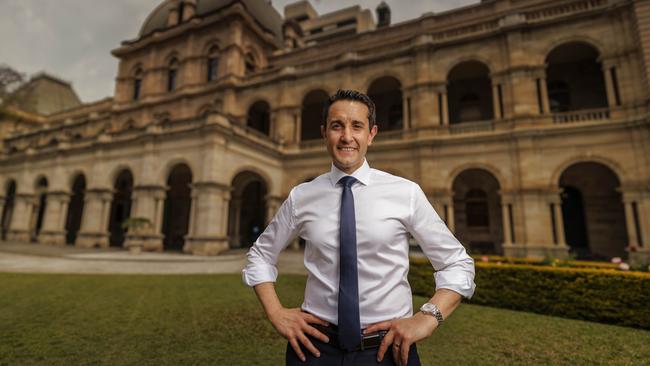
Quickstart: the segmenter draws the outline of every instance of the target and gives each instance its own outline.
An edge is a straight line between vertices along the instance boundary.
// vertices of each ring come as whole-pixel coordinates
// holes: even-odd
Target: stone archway
[[[379,131],[402,130],[404,122],[403,109],[402,87],[400,81],[393,77],[388,76],[384,76],[372,82],[368,89],[368,96],[372,99],[375,104],[376,110],[376,120]]]
[[[252,246],[254,242],[264,229],[266,220],[266,196],[268,192],[267,184],[261,176],[256,173],[248,171],[245,171],[238,174],[233,180],[231,186],[231,198],[229,206],[229,223],[228,228],[229,244],[231,248],[246,248]]]
[[[619,179],[615,172],[603,164],[594,162],[581,162],[572,165],[565,169],[559,178],[559,185],[562,190],[562,216],[566,241],[571,251],[577,258],[585,259],[608,260],[613,257],[627,257],[624,247],[628,244],[624,207],[621,194],[617,189],[621,186]]]
[[[123,226],[124,221],[130,217],[131,206],[132,204],[133,176],[130,170],[124,168],[118,175],[114,184],[114,190],[109,219],[109,228],[110,236],[109,240],[110,246],[122,247],[125,239],[125,230]]]
[[[457,175],[452,186],[454,194],[453,198],[454,210],[455,233],[458,238],[468,249],[473,254],[503,254],[504,235],[503,231],[501,198],[499,193],[500,185],[497,179],[487,170],[476,168],[470,168]]]
[[[16,189],[16,183],[13,179],[7,184],[6,189],[5,200],[2,213],[1,230],[1,239],[6,240],[8,233],[10,229],[11,220],[15,203]]]
[[[553,49],[546,58],[547,70],[547,86],[550,111],[555,113],[594,108],[606,108],[608,104],[604,76],[599,58],[599,53],[597,49],[585,42],[569,42],[561,45]]]
[[[322,138],[320,126],[324,125],[323,114],[324,107],[329,97],[327,93],[324,90],[318,89],[311,91],[304,97],[301,110],[301,127],[300,131],[301,137],[301,141],[318,139]]]
[[[163,243],[164,250],[178,251],[182,251],[185,243],[185,238],[188,233],[192,200],[192,173],[191,168],[187,165],[182,163],[175,166],[171,171],[167,180],[167,191],[164,208],[164,213],[162,225],[162,232],[164,236]]]
[[[270,134],[271,114],[271,110],[269,104],[265,101],[258,101],[253,104],[250,107],[247,114],[247,119],[246,123],[248,127],[258,131],[263,134],[268,136]]]
[[[47,204],[48,179],[42,176],[36,183],[35,190],[37,198],[34,209],[33,214],[35,214],[35,217],[33,217],[31,234],[30,239],[33,242],[37,242],[39,234],[43,225]]]
[[[83,213],[86,184],[86,180],[84,174],[78,174],[74,180],[72,186],[72,195],[69,203],[65,229],[66,231],[66,244],[74,245],[77,235],[81,225],[81,221]]]
[[[491,120],[494,118],[493,101],[492,89],[489,69],[486,65],[478,61],[467,61],[454,66],[450,71],[447,77],[448,85],[448,99],[449,121],[452,124],[458,123]]]

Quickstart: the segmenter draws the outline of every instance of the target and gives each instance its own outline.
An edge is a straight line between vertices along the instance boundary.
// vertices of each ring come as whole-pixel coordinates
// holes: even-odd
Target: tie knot
[[[357,182],[357,179],[352,176],[347,176],[343,177],[337,182],[343,185],[344,187],[349,188],[356,182]]]

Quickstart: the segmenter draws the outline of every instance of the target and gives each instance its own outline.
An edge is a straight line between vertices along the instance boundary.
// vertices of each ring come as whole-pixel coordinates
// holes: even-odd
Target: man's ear
[[[374,138],[378,131],[378,128],[376,123],[370,130],[369,139],[368,145],[370,146],[371,145]]]
[[[325,139],[326,139],[326,129],[324,125],[321,125],[320,128],[322,137]]]

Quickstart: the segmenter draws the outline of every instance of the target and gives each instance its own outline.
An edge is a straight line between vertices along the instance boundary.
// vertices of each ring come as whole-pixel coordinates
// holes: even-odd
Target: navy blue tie
[[[345,176],[338,181],[343,185],[340,216],[340,273],[339,290],[338,313],[338,325],[340,346],[345,349],[350,351],[355,349],[361,343],[361,334],[359,308],[357,257],[356,228],[354,201],[351,186],[358,180],[351,176]]]

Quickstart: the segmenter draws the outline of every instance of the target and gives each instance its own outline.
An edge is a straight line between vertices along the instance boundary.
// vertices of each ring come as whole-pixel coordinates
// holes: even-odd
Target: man
[[[474,262],[436,214],[418,185],[412,182],[369,167],[364,156],[377,132],[374,103],[363,93],[341,89],[326,103],[322,134],[332,161],[331,171],[292,189],[287,199],[248,253],[248,262],[243,272],[243,281],[254,289],[269,319],[277,331],[288,340],[286,365],[402,365],[420,365],[415,342],[428,337],[459,304],[462,296],[470,298],[474,291]],[[283,308],[274,288],[277,272],[276,264],[280,253],[297,235],[306,240],[304,264],[308,272],[304,301],[300,309]],[[411,290],[407,278],[409,263],[408,232],[416,239],[435,269],[436,293],[420,311],[413,315]]]

